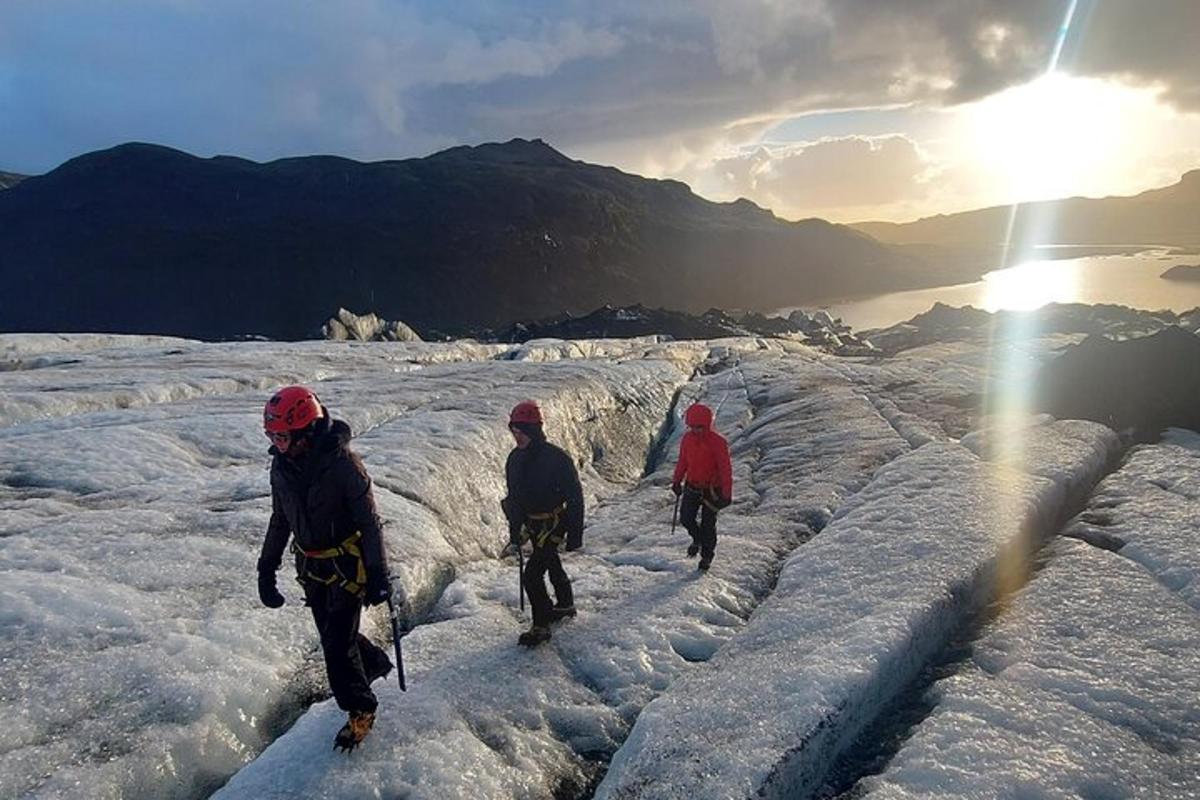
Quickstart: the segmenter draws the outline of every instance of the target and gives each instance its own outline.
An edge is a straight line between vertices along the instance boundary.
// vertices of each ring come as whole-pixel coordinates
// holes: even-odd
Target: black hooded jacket
[[[525,448],[514,448],[509,455],[506,464],[506,475],[508,495],[501,504],[509,521],[510,533],[517,531],[526,521],[526,515],[552,512],[565,502],[566,506],[564,525],[568,541],[580,541],[584,523],[584,503],[582,489],[576,468],[571,458],[560,448],[547,442],[539,429],[533,432],[531,443]]]
[[[300,549],[310,551],[331,548],[340,544],[357,531],[361,532],[360,547],[367,570],[386,569],[381,527],[372,492],[370,479],[360,458],[349,449],[351,430],[344,421],[330,419],[327,413],[318,423],[310,451],[298,459],[290,458],[271,448],[274,457],[271,468],[272,513],[259,560],[259,569],[277,570],[291,534]]]

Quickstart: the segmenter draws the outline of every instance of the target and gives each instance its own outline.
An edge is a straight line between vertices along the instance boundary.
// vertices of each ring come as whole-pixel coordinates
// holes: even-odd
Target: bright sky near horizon
[[[682,179],[706,197],[722,200],[745,196],[789,218],[820,216],[839,221],[912,218],[994,204],[1058,196],[1127,194],[1170,183],[1200,163],[1200,4],[1194,0],[716,0],[527,2],[352,0],[336,4],[282,0],[128,0],[124,2],[6,0],[0,7],[0,170],[44,173],[70,157],[130,140],[157,142],[203,156],[226,153],[260,160],[328,152],[365,160],[421,156],[445,147],[520,137],[544,139],[569,155],[650,176]]]

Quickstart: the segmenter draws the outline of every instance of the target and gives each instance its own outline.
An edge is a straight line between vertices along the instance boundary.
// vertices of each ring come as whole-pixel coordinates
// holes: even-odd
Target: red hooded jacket
[[[686,482],[697,487],[715,489],[721,497],[732,500],[732,470],[727,442],[722,436],[711,429],[713,417],[712,410],[702,404],[694,404],[685,411],[685,421],[688,426],[699,426],[703,428],[700,432],[690,430],[683,436],[673,479],[674,483]]]

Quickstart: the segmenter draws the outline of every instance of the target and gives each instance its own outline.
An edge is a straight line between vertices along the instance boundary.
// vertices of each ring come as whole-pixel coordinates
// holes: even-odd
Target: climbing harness
[[[320,550],[303,550],[293,541],[291,545],[292,552],[300,557],[297,566],[297,579],[302,585],[309,581],[325,586],[336,585],[357,596],[362,596],[365,592],[367,578],[365,565],[358,542],[361,538],[361,531],[356,531],[337,546]],[[310,559],[320,564],[328,563],[332,570],[321,570],[326,574],[320,574],[309,567]],[[346,558],[353,558],[353,578],[349,577],[343,567]]]
[[[716,504],[717,493],[715,487],[700,487],[689,483],[685,483],[684,491],[699,495],[702,503],[714,512],[719,512],[720,508]]]
[[[535,547],[540,548],[549,542],[556,546],[561,543],[564,537],[560,530],[560,524],[567,508],[565,501],[553,511],[542,513],[526,513],[526,522],[522,525],[521,534],[522,543],[527,540],[532,541]]]

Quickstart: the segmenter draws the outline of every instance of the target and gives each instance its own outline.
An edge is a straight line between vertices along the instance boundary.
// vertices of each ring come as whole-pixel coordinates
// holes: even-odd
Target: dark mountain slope
[[[367,163],[325,156],[286,159],[264,164],[230,157],[203,159],[163,147],[134,143],[78,157],[46,175],[28,179],[0,194],[0,330],[131,331],[222,338],[250,332],[287,339],[307,336],[338,306],[376,312],[423,329],[457,330],[638,302],[692,311],[716,306],[767,309],[850,293],[935,284],[940,275],[851,229],[818,220],[788,223],[746,201],[720,205],[701,199],[679,182],[650,180],[569,159],[538,140],[455,148],[421,159]]]
[[[1200,246],[1200,169],[1184,174],[1177,184],[1128,197],[1074,198],[1023,204],[1017,207],[1010,241],[1020,250],[1034,244],[1130,245],[1140,244]],[[910,223],[864,222],[850,226],[882,241],[894,244],[991,247],[1001,245],[1007,240],[1012,207],[1004,206],[924,218]]]

